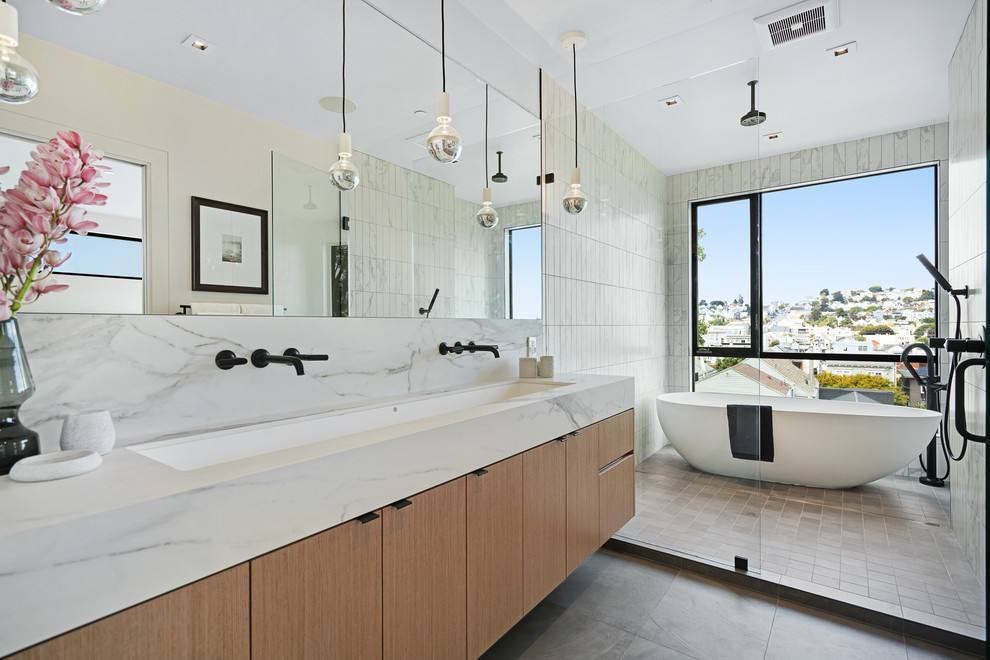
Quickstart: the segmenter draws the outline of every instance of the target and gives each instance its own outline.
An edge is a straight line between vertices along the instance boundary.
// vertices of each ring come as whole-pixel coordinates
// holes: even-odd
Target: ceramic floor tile
[[[774,620],[765,658],[769,660],[793,660],[799,658],[803,660],[832,660],[843,657],[856,658],[877,658],[907,660],[907,652],[903,636],[853,622],[807,608],[783,603],[778,606]]]

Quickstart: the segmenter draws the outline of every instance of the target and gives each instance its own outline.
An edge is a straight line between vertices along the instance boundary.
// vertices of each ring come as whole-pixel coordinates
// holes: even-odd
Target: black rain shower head
[[[951,285],[947,280],[935,267],[927,258],[923,253],[915,256],[929,272],[933,277],[939,286],[951,295],[956,296],[961,295],[967,299],[969,294],[969,286],[959,289],[953,289]]]
[[[494,175],[491,176],[491,180],[496,183],[502,183],[507,182],[508,176],[502,172],[501,158],[503,151],[497,151],[498,161],[498,172]]]
[[[751,89],[751,110],[740,118],[740,124],[747,127],[762,124],[767,118],[766,113],[757,111],[755,107],[755,95],[758,81],[754,80],[747,83]]]

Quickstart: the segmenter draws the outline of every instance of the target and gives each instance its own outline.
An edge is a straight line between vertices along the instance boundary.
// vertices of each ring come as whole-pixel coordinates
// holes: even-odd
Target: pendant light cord
[[[576,75],[576,45],[572,43],[573,67],[573,78],[574,100],[575,126],[575,134],[574,167],[578,168],[578,101]]]
[[[346,0],[342,0],[342,110],[341,108],[343,132],[347,133],[346,122],[346,104],[347,100],[346,95]]]
[[[441,0],[441,47],[442,69],[442,91],[446,93],[445,55],[445,21],[444,0]]]
[[[485,148],[484,152],[485,154],[484,158],[485,162],[485,187],[488,187],[489,175],[489,168],[488,155],[489,151],[488,146],[488,135],[489,113],[489,85],[486,83],[485,124]]]

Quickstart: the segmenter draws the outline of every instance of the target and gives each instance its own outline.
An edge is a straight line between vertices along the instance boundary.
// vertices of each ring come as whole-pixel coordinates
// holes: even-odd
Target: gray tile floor
[[[516,658],[617,659],[731,659],[802,660],[854,658],[915,660],[970,657],[947,649],[741,589],[675,569],[602,550],[589,559],[482,657],[489,660]]]
[[[690,467],[672,447],[665,447],[637,466],[637,515],[617,536],[731,566],[735,554],[749,557],[751,571],[765,579],[984,640],[985,636],[985,593],[949,526],[947,490],[922,486],[914,477],[892,476],[853,489],[831,490],[756,482],[702,473]]]

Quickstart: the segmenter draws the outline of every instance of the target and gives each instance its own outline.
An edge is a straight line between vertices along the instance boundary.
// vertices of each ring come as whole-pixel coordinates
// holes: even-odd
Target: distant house
[[[804,372],[793,365],[790,361],[781,359],[761,360],[753,357],[729,368],[699,377],[695,385],[695,391],[712,393],[743,394],[762,396],[809,398],[816,398],[815,387]]]

